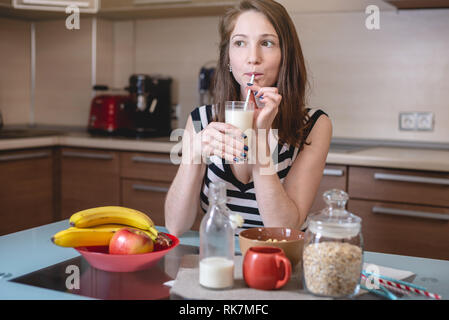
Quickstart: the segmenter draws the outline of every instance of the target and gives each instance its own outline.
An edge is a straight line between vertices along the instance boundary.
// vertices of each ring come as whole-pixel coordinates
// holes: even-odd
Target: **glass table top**
[[[14,282],[64,292],[98,299],[111,300],[150,300],[173,299],[177,297],[170,297],[170,287],[163,284],[166,282],[175,279],[183,256],[187,254],[199,254],[199,248],[194,246],[184,245],[179,245],[171,251],[159,261],[157,265],[145,270],[134,272],[110,272],[104,271],[91,267],[87,261],[81,256],[76,257],[24,275],[10,280]]]

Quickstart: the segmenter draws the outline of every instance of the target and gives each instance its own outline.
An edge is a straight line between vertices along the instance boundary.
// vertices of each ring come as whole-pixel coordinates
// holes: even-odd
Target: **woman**
[[[245,219],[244,228],[257,226],[301,228],[315,197],[323,172],[332,134],[332,123],[323,111],[305,109],[306,70],[301,48],[294,25],[284,7],[274,1],[266,0],[245,0],[227,12],[220,22],[220,54],[214,84],[214,96],[215,106],[202,106],[192,111],[187,122],[183,138],[183,159],[165,200],[165,214],[166,226],[170,233],[179,236],[192,227],[199,208],[206,212],[208,207],[207,191],[209,183],[220,180],[226,183],[229,209],[241,215]],[[243,132],[238,128],[224,122],[224,101],[245,101],[248,90],[252,92],[252,101],[265,104],[263,108],[255,108],[253,125],[258,143],[257,148],[265,148],[278,159],[274,171],[268,174],[262,170],[271,165],[258,158],[253,161],[245,161],[249,146],[245,145]],[[197,161],[209,157],[211,162]],[[254,84],[248,83],[254,73]],[[259,141],[265,141],[263,146]]]

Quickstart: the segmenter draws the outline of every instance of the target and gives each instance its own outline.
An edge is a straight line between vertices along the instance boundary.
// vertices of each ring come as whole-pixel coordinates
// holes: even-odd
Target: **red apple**
[[[152,239],[146,234],[143,231],[131,228],[124,228],[117,230],[111,239],[109,245],[109,254],[139,254],[151,252],[153,251],[154,247]]]

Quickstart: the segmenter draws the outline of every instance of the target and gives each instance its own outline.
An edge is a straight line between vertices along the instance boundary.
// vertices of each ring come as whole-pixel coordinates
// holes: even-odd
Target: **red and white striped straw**
[[[397,283],[394,282],[381,279],[379,279],[379,282],[388,284],[388,285],[402,289],[418,294],[423,295],[427,297],[439,300],[442,298],[440,295],[428,292],[428,291],[418,289],[409,287],[409,286]]]
[[[396,286],[391,286],[387,284],[383,283],[382,286],[389,290],[399,294],[404,295],[410,296],[411,292],[407,291],[404,289],[397,288]],[[368,278],[363,274],[362,273],[362,277],[366,279]]]
[[[383,286],[391,291],[404,295],[410,296],[411,292],[407,291],[408,290],[398,288],[394,286],[391,286],[387,284],[382,284]]]
[[[379,278],[379,282],[385,285],[404,290],[418,294],[426,296],[426,297],[435,299],[439,300],[443,299],[441,298],[443,297],[437,294],[431,293],[425,290],[421,290],[416,288],[412,288],[406,285],[401,284]],[[362,276],[366,278],[366,277],[367,276],[363,275]]]

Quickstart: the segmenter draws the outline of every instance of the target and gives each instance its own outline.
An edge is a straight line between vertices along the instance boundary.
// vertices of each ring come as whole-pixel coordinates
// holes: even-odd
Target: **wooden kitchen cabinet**
[[[166,195],[171,184],[176,174],[178,167],[171,162],[169,154],[128,152],[121,152],[120,157],[122,194],[122,205],[139,210],[148,214],[157,225],[165,226],[164,209]]]
[[[372,200],[379,200],[436,206],[449,207],[449,173],[432,172],[409,170],[398,170],[378,168],[357,167],[351,166],[349,170],[349,184],[348,188],[350,197],[352,198]]]
[[[228,9],[237,3],[237,0],[172,0],[142,1],[126,0],[110,0],[106,1],[102,1],[100,9],[97,16],[101,18],[122,20],[139,19],[159,18],[200,16],[221,16]]]
[[[323,193],[329,190],[334,189],[339,189],[347,192],[347,166],[335,165],[330,164],[325,167],[319,188],[316,195],[314,202],[309,212],[313,213],[323,209],[327,206],[323,199]]]
[[[50,223],[55,221],[55,203],[54,190],[56,186],[54,172],[54,163],[53,150],[48,148],[31,150],[0,152],[0,215],[1,219],[0,228],[0,235],[2,235]]]
[[[119,153],[115,151],[79,148],[62,148],[60,157],[61,159],[61,205],[62,219],[68,218],[74,213],[78,211],[94,207],[110,205],[120,205],[120,194]]]
[[[428,9],[445,8],[449,8],[449,0],[435,0],[431,1],[423,0],[384,0],[394,6],[398,9]]]
[[[55,11],[65,12],[67,7],[73,4],[73,1],[68,0],[50,1],[32,1],[34,2],[23,0],[17,0],[12,2],[13,9],[30,10]],[[80,12],[84,13],[86,12],[95,13],[98,9],[98,2],[94,0],[82,0],[77,3],[80,4]],[[8,2],[11,4],[11,1]]]
[[[410,170],[401,170],[350,166],[348,176],[348,191],[350,198],[348,205],[348,210],[362,218],[362,226],[366,250],[439,259],[449,259],[449,174],[445,173]]]
[[[122,152],[121,152],[120,155],[121,176],[125,178],[144,179],[154,181],[172,182],[176,174],[178,167],[171,162],[169,154],[153,153]]]
[[[163,182],[159,182],[144,180],[122,179],[122,202],[125,207],[127,207],[142,211],[150,217],[156,225],[165,226],[164,209],[165,198],[171,183]]]
[[[351,199],[348,203],[348,210],[362,218],[362,231],[364,242],[364,250],[393,254],[414,256],[437,259],[444,259],[449,260],[449,208],[400,204],[387,202],[360,200]]]

